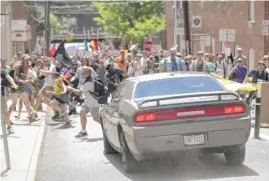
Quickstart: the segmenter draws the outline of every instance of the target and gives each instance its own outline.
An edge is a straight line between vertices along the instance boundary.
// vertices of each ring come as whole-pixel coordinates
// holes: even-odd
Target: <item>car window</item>
[[[123,83],[121,84],[120,84],[115,93],[113,97],[113,99],[120,99],[118,98],[123,97],[126,89],[126,85],[127,84]]]
[[[138,83],[136,87],[135,94],[135,98],[140,98],[156,96],[174,95],[178,94],[195,93],[210,92],[219,91],[223,91],[223,88],[221,84],[216,80],[210,77],[204,76],[194,77],[196,76],[193,76],[189,77],[183,77],[171,78],[155,80],[147,81]]]

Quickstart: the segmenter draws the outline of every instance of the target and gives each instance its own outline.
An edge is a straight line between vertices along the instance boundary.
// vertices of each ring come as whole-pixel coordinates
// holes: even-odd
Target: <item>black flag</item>
[[[67,67],[71,67],[72,63],[72,59],[71,59],[66,51],[64,44],[64,40],[62,41],[61,42],[53,56],[54,58],[58,56],[56,55],[61,55],[63,56],[59,56],[57,57],[62,57],[62,58],[58,60]]]

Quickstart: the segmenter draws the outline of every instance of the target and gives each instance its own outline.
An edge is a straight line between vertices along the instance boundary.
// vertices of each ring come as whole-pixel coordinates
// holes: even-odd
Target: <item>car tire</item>
[[[237,151],[228,151],[224,153],[225,158],[228,164],[233,165],[239,165],[243,163],[245,159],[246,151],[245,145],[244,147]]]
[[[121,151],[121,159],[124,167],[124,171],[127,173],[133,173],[137,171],[138,167],[138,162],[134,157],[130,151],[127,145],[127,143],[123,132],[121,130],[120,135]]]

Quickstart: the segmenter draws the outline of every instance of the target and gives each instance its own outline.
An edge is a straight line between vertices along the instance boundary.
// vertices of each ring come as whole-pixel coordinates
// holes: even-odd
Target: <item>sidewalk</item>
[[[21,116],[21,120],[17,120],[14,116],[17,115],[17,112],[12,112],[11,119],[14,123],[13,127],[15,134],[8,135],[8,143],[10,156],[11,166],[11,170],[6,170],[6,165],[5,154],[3,144],[2,129],[0,129],[0,133],[1,137],[0,142],[0,158],[1,164],[0,166],[1,176],[0,180],[5,181],[34,181],[36,176],[39,161],[39,157],[42,147],[46,132],[46,127],[45,120],[47,119],[47,115],[45,111],[43,112],[39,112],[40,121],[29,124],[29,122],[25,120],[27,116],[27,113],[24,108]],[[47,110],[47,108],[44,104],[43,110]],[[8,105],[12,104],[8,100]]]

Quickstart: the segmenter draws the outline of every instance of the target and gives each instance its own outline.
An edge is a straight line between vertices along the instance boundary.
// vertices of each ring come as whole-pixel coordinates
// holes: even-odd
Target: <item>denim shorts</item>
[[[24,92],[31,94],[32,92],[30,87],[26,85],[24,88]]]

